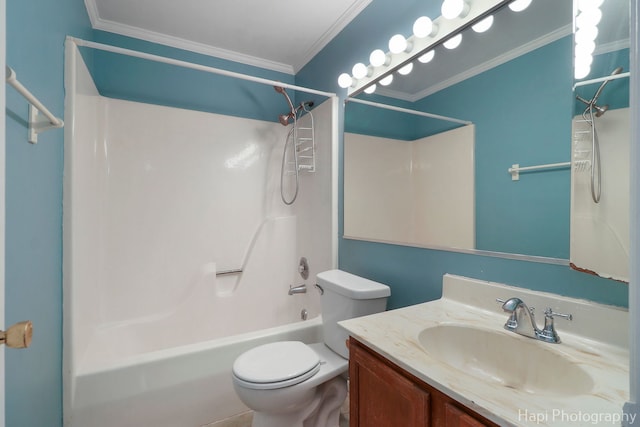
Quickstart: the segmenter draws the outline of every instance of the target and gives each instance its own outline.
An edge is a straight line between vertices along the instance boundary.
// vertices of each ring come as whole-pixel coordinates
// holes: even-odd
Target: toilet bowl
[[[390,291],[387,286],[338,270],[331,270],[317,275],[319,287],[322,291],[322,307],[324,342],[307,344],[297,341],[281,341],[258,346],[240,355],[234,362],[232,373],[233,385],[238,396],[254,413],[252,427],[338,427],[341,406],[347,395],[346,375],[348,367],[347,332],[336,324],[340,321],[385,310]]]

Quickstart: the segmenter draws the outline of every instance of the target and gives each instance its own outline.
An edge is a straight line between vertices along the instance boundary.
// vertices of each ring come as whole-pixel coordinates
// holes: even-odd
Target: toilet
[[[384,311],[390,294],[390,287],[340,270],[331,270],[317,274],[317,285],[321,292],[323,331],[323,342],[307,344],[297,341],[281,341],[258,346],[240,355],[234,362],[232,374],[234,388],[241,401],[255,412],[252,427],[338,427],[340,410],[347,394],[346,373],[348,369],[348,350],[346,344],[348,333],[338,325],[339,321]]]

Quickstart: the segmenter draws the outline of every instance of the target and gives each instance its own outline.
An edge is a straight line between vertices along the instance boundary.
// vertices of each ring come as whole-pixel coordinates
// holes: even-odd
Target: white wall
[[[65,287],[72,313],[65,318],[72,341],[66,352],[74,354],[74,367],[79,373],[99,369],[117,360],[145,352],[247,332],[299,320],[302,308],[308,309],[310,318],[319,314],[319,295],[313,289],[315,273],[334,267],[332,185],[332,104],[328,101],[314,109],[318,150],[317,173],[301,175],[300,198],[290,207],[280,201],[280,165],[287,128],[276,122],[267,122],[98,97],[86,67],[80,62],[74,69],[75,81],[66,86],[78,87],[67,106],[73,109],[72,134],[66,142],[65,201]],[[289,286],[303,282],[297,272],[299,256],[307,257],[313,272],[307,282],[311,290],[305,295],[287,296]],[[216,276],[216,271],[244,268],[242,275]]]

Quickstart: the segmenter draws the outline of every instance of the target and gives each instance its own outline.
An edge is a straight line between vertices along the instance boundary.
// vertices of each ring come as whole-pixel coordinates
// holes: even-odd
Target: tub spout
[[[305,293],[307,292],[306,284],[302,284],[295,287],[291,285],[290,285],[288,293],[288,295],[292,295],[296,294]]]

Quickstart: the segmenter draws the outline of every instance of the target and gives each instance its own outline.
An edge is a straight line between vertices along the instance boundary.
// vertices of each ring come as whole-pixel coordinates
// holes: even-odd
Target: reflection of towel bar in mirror
[[[243,271],[243,269],[231,269],[229,270],[217,271],[216,274],[216,276],[230,275],[237,274],[241,274]]]
[[[519,164],[514,164],[508,169],[508,173],[510,173],[513,181],[519,180],[519,173],[522,172],[535,171],[549,169],[555,169],[569,167],[571,166],[571,162],[560,162],[562,163],[557,163],[541,165],[524,167],[520,167]]]

